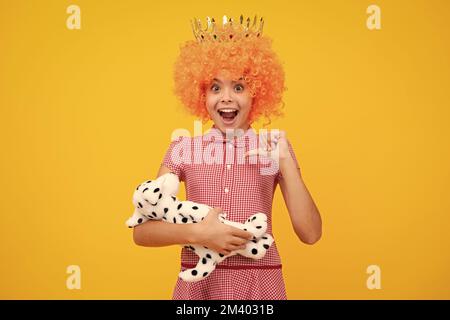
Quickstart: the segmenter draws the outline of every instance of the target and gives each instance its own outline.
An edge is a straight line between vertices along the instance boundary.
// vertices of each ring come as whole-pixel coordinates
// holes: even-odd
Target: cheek
[[[247,96],[242,96],[240,100],[240,106],[246,110],[244,111],[249,111],[251,108],[252,103],[252,99],[250,95],[245,95]]]
[[[207,95],[206,98],[206,107],[208,110],[212,110],[214,107],[216,103],[216,99],[217,100],[214,96],[210,95]]]

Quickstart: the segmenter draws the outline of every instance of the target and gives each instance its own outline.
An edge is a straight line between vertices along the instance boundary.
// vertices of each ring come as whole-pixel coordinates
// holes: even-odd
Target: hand
[[[202,245],[219,253],[224,255],[228,255],[234,250],[244,249],[247,242],[253,238],[253,234],[231,226],[224,224],[219,221],[218,216],[222,211],[222,209],[217,207],[210,210],[202,222],[195,224],[196,230],[196,240],[194,244]]]
[[[271,158],[279,163],[282,160],[286,159],[291,156],[289,150],[288,142],[286,138],[286,134],[285,131],[274,130],[270,131],[267,131],[259,135],[259,148],[257,149],[251,150],[245,153],[244,156],[260,155]]]

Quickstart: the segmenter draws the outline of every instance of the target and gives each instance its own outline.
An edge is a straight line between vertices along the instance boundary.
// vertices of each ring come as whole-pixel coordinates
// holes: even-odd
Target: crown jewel
[[[264,22],[263,18],[258,19],[256,15],[253,20],[253,24],[250,17],[244,20],[243,14],[239,17],[239,22],[235,23],[232,18],[228,18],[224,15],[221,24],[217,24],[214,18],[207,17],[206,26],[204,29],[200,19],[194,18],[191,22],[192,29],[195,37],[199,42],[214,41],[222,42],[223,41],[234,41],[242,38],[255,37],[260,37],[262,34]]]

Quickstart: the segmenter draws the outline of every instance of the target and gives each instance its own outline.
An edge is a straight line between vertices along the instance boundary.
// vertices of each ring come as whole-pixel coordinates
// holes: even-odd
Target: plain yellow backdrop
[[[173,94],[172,69],[180,43],[193,37],[189,22],[192,17],[262,15],[265,19],[264,33],[274,39],[274,47],[283,62],[286,73],[285,116],[274,121],[270,127],[286,130],[301,165],[304,179],[320,210],[324,221],[323,238],[313,246],[304,245],[295,237],[281,194],[277,189],[273,208],[274,230],[282,260],[289,299],[450,299],[450,226],[449,167],[450,7],[449,1],[286,1],[85,1],[2,1],[0,5],[0,47],[1,235],[0,299],[170,299],[179,268],[179,247],[145,248],[134,245],[131,231],[123,224],[133,210],[131,197],[136,184],[155,176],[174,129],[185,128],[192,132],[195,118],[188,115]],[[66,28],[67,6],[77,4],[81,10],[81,31]],[[381,8],[381,30],[368,30],[366,8],[375,3]],[[77,264],[81,269],[81,290],[68,290],[66,267]],[[381,267],[381,289],[369,290],[366,284],[370,264]]]

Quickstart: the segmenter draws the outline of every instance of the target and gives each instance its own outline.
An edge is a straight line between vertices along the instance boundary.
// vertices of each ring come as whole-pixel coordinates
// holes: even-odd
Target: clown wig
[[[180,53],[176,62],[174,71],[175,93],[191,113],[206,122],[210,117],[206,108],[206,91],[211,84],[214,77],[221,71],[235,81],[243,78],[251,92],[252,100],[252,106],[249,116],[250,123],[262,116],[270,120],[270,116],[281,116],[282,96],[284,89],[284,71],[276,55],[271,46],[271,40],[265,36],[257,37],[242,38],[237,41],[210,41],[201,42],[194,40],[188,41],[181,46]]]

